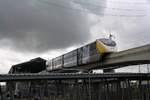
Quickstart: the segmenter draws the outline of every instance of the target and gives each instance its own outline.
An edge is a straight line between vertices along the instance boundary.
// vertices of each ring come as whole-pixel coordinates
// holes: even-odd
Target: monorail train
[[[111,39],[101,38],[103,39],[98,39],[94,42],[87,45],[79,48],[63,55],[47,61],[46,63],[47,67],[47,71],[49,71],[65,68],[70,68],[76,66],[81,66],[87,64],[98,62],[100,62],[102,60],[102,56],[107,53],[114,52],[116,51],[116,42],[114,41],[110,38]]]

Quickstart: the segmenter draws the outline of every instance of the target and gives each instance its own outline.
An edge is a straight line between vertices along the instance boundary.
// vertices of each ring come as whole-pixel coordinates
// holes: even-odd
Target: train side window
[[[90,45],[90,54],[91,56],[97,54],[98,53],[96,47],[96,42],[92,43]]]
[[[87,46],[83,47],[83,57],[88,57],[89,55],[89,51],[90,49],[88,44]]]

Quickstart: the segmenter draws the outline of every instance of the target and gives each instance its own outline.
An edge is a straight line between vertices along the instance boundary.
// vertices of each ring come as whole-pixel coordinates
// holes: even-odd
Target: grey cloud
[[[115,39],[117,42],[119,51],[120,50],[122,50],[131,48],[144,45],[147,44],[149,44],[150,42],[149,37],[150,39],[150,29],[149,31],[150,21],[149,23],[148,18],[137,18],[125,20],[124,18],[117,18],[119,19],[113,18],[115,20],[113,20],[106,18],[106,19],[104,18],[102,22],[98,25],[102,27],[101,28],[100,30],[106,29],[105,30],[108,32],[113,32],[111,33],[115,35]]]
[[[104,15],[104,11],[107,6],[106,5],[107,0],[99,1],[101,0],[73,0],[74,2],[81,5],[83,9],[86,9],[90,12],[97,15],[103,16]]]
[[[87,16],[88,15],[73,8],[76,8],[72,5],[76,3],[66,0],[52,0],[48,1],[44,0],[43,1],[37,0],[0,0],[0,41],[4,40],[8,40],[10,41],[6,43],[10,46],[14,48],[12,49],[19,50],[38,52],[42,52],[54,49],[58,49],[65,48],[70,46],[77,45],[86,41],[90,38],[89,27]],[[0,46],[5,46],[1,44]]]
[[[149,4],[148,6],[145,6],[145,4],[140,4],[132,6],[133,5],[126,6],[128,5],[118,4],[113,4],[115,5],[111,5],[110,8],[124,8],[128,7],[128,9],[137,9],[137,10],[141,9],[144,11],[125,11],[121,10],[117,12],[114,11],[116,10],[111,10],[112,15],[114,13],[116,13],[114,14],[119,16],[116,16],[110,16],[101,18],[101,22],[96,26],[97,30],[99,30],[99,32],[103,32],[103,30],[106,30],[107,33],[113,32],[112,33],[115,35],[119,50],[122,50],[131,48],[144,45],[146,44],[150,44],[150,27],[149,29],[150,23],[149,19],[150,17],[148,9],[150,8]],[[138,16],[131,17],[127,17],[131,15],[131,16],[135,15],[139,15],[141,14],[145,14],[147,16],[136,17]],[[120,16],[118,15],[127,15],[125,16]],[[147,0],[148,3],[150,0]],[[109,10],[108,11],[109,13]],[[106,12],[107,14],[107,11]]]

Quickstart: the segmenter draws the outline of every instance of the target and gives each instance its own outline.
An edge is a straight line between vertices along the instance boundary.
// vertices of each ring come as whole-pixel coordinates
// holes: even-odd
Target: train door
[[[79,48],[78,50],[77,48],[77,62],[78,60],[77,65],[81,65],[82,63],[82,56],[83,48]]]

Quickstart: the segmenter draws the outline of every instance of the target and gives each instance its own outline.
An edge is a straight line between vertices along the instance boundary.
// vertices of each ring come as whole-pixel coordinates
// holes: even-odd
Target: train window
[[[72,58],[72,57],[77,55],[77,54],[76,50],[73,51],[68,53],[64,55],[65,60],[66,59],[68,59]]]
[[[75,50],[73,51],[68,53],[64,55],[64,63],[68,62],[66,63],[70,62],[73,62],[77,60],[77,51]]]
[[[108,39],[106,39],[102,38],[104,39],[100,39],[101,42],[108,46],[116,46],[116,42],[112,40]]]
[[[96,47],[96,43],[94,43],[96,42],[92,43],[88,46],[90,46],[90,55],[93,55],[98,54]]]
[[[83,48],[83,57],[88,57],[90,53],[89,51],[90,51],[89,45],[88,45],[84,47]]]
[[[90,51],[97,49],[96,48],[96,43],[95,42],[88,45],[90,46]]]
[[[62,56],[60,56],[53,59],[53,66],[55,69],[60,67],[62,64]]]
[[[83,50],[84,49],[80,48],[78,50],[78,64],[81,64],[82,62],[82,57],[83,59],[82,54]]]
[[[81,57],[82,57],[83,48],[84,47],[78,49],[78,56]]]

